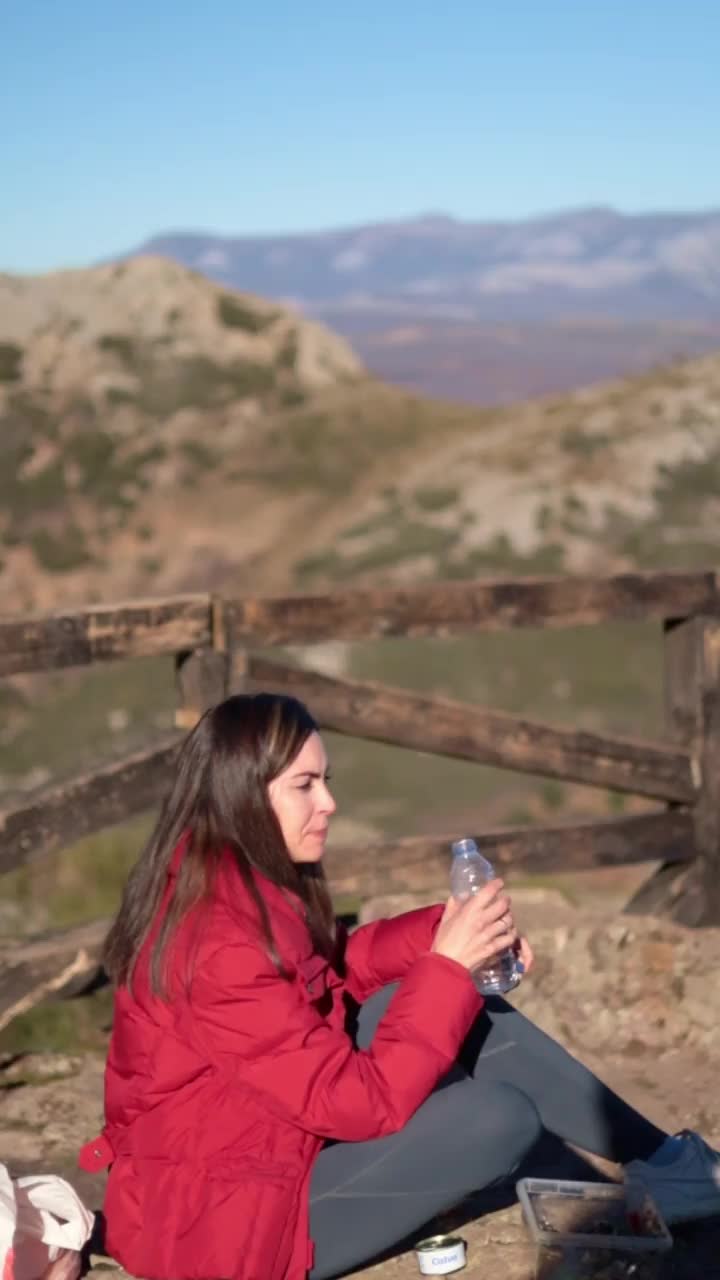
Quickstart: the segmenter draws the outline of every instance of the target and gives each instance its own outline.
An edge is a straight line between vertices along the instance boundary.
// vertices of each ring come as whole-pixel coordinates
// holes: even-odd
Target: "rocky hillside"
[[[140,259],[119,265],[30,279],[0,278],[0,585],[7,610],[43,608],[75,600],[232,583],[251,590],[308,589],[335,582],[473,575],[485,572],[583,571],[714,562],[720,548],[720,358],[682,362],[645,376],[564,396],[490,411],[418,399],[368,379],[345,341],[279,307],[211,285],[201,277],[162,260]]]
[[[0,277],[0,517],[2,524],[2,586],[14,609],[49,605],[56,600],[149,587],[155,578],[176,579],[192,557],[198,525],[231,520],[225,538],[231,545],[239,531],[237,488],[260,479],[268,464],[267,441],[289,418],[302,420],[308,405],[341,388],[350,390],[364,372],[349,347],[324,329],[258,299],[223,291],[183,268],[148,258],[117,266],[30,278]]]

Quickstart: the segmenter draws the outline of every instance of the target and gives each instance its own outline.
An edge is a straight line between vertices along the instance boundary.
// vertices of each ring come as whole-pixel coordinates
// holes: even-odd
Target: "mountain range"
[[[720,211],[632,215],[595,207],[514,222],[465,222],[440,214],[336,230],[289,235],[227,236],[186,232],[161,233],[131,252],[166,256],[223,284],[294,305],[348,337],[367,366],[381,377],[421,392],[488,404],[571,389],[584,383],[640,371],[677,356],[700,354],[720,346]]]
[[[138,251],[169,256],[231,286],[306,306],[363,312],[377,309],[460,320],[523,321],[586,314],[639,320],[720,319],[720,211],[688,214],[623,215],[611,209],[597,208],[509,223],[464,222],[442,215],[312,234],[231,237],[178,233],[156,236]]]

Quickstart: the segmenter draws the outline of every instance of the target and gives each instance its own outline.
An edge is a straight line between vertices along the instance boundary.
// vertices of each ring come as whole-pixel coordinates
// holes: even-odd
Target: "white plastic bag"
[[[94,1216],[84,1205],[70,1184],[57,1176],[47,1175],[28,1176],[12,1180],[4,1163],[0,1163],[0,1280],[78,1280],[81,1268],[81,1252],[92,1231]]]

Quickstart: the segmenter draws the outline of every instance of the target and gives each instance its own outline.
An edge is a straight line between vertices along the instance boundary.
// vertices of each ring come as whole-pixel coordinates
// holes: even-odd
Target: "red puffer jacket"
[[[303,1280],[313,1261],[308,1236],[308,1189],[313,1162],[325,1139],[362,1140],[394,1133],[406,1123],[453,1061],[482,1003],[464,967],[428,950],[443,908],[427,908],[357,929],[346,943],[344,979],[314,950],[300,907],[260,875],[256,879],[269,907],[278,950],[291,977],[280,977],[259,935],[257,913],[229,854],[222,864],[213,901],[199,920],[191,913],[181,925],[171,952],[170,1001],[160,1001],[149,992],[147,944],[136,970],[132,994],[119,988],[105,1082],[105,1129],[81,1150],[80,1166],[92,1172],[110,1166],[105,1205],[108,1250],[131,1273],[149,1280]],[[357,1051],[345,1029],[348,1000],[361,1002],[386,983],[403,979],[368,1051]],[[164,908],[171,896],[175,872],[170,873]]]

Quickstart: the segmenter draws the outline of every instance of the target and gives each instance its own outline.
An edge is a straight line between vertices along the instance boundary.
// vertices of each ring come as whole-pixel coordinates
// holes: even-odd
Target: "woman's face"
[[[268,789],[270,804],[279,822],[290,858],[297,863],[317,862],[323,857],[329,821],[337,806],[328,788],[329,775],[327,757],[319,733],[313,733],[306,740],[299,753],[287,768],[270,782]]]

